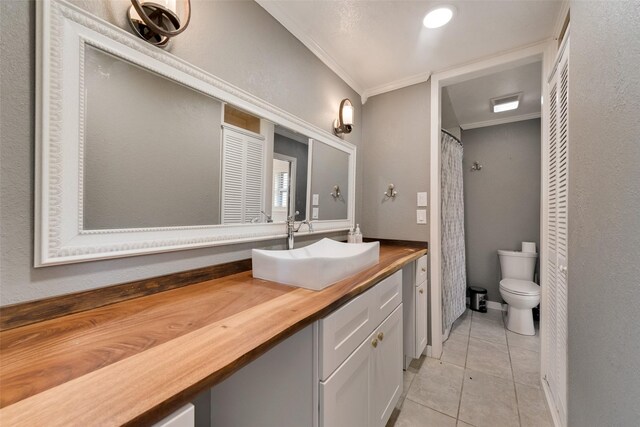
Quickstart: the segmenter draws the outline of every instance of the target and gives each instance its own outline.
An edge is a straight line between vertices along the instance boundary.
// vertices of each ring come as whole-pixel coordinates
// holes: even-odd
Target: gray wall
[[[461,138],[461,129],[452,104],[448,91],[447,87],[443,87],[441,97],[441,127],[449,132],[459,139]]]
[[[428,241],[429,226],[416,224],[416,192],[429,192],[429,184],[430,82],[425,82],[369,98],[363,108],[363,144],[366,148],[364,159],[363,205],[360,216],[362,233],[367,237],[421,241]],[[393,183],[399,193],[395,200],[384,200],[383,195],[389,183]]]
[[[300,213],[297,217],[298,221],[306,218],[306,199],[307,195],[308,145],[275,133],[274,138],[274,152],[296,158],[296,180],[295,209]]]
[[[522,241],[534,241],[539,248],[540,222],[540,202],[541,140],[540,119],[523,121],[462,131],[464,147],[463,170],[465,213],[465,240],[468,283],[488,289],[488,300],[502,302],[499,290],[500,271],[497,249],[520,250]],[[470,171],[475,160],[484,166],[481,171]]]
[[[2,21],[0,40],[1,100],[0,196],[1,212],[0,301],[2,305],[94,288],[250,257],[250,248],[257,247],[283,246],[284,240],[251,243],[54,267],[33,269],[34,116],[35,99],[35,3],[22,0],[0,2]],[[345,139],[359,146],[361,123],[359,96],[256,3],[243,1],[223,2],[195,0],[193,4],[194,13],[190,27],[173,41],[172,53],[326,130],[330,131],[341,99],[349,97],[355,105],[355,129]],[[124,17],[130,2],[126,0],[73,0],[77,4],[128,31]],[[356,199],[356,210],[361,206],[361,198]],[[363,168],[358,167],[360,179]]]
[[[569,128],[569,158],[568,333],[568,418],[570,426],[637,426],[640,419],[640,329],[639,325],[640,293],[640,70],[640,2],[581,2],[572,2],[571,17]]]

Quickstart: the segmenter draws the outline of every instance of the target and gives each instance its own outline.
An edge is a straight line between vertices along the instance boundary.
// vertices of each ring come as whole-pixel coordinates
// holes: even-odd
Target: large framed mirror
[[[344,230],[353,227],[356,147],[153,46],[61,0],[38,3],[38,55],[35,266],[43,266],[286,237],[285,218],[314,220],[314,233]],[[340,196],[334,199],[326,188],[340,187]]]

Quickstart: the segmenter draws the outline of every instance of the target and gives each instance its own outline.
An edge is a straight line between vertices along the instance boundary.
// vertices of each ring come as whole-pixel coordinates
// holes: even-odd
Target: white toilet
[[[503,250],[498,250],[502,276],[499,286],[501,296],[508,303],[507,329],[516,333],[524,335],[535,335],[532,309],[539,304],[541,295],[540,286],[532,281],[533,280],[537,256],[536,252],[523,252]]]

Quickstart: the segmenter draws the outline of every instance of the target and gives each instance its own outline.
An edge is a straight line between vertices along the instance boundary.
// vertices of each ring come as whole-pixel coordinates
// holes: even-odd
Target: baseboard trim
[[[549,387],[547,382],[542,377],[541,380],[542,387],[547,405],[553,421],[555,427],[562,427],[557,409],[553,401]]]
[[[498,302],[491,301],[487,301],[487,308],[490,309],[496,310],[507,311],[507,304],[503,304]]]
[[[492,301],[487,300],[487,308],[490,309],[496,310],[507,311],[507,304],[503,304],[498,302]],[[466,301],[467,306],[471,305],[470,304],[470,298],[468,297],[467,296]]]

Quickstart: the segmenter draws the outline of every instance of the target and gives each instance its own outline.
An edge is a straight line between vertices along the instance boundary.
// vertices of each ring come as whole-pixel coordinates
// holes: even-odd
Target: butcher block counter
[[[382,243],[380,250],[380,259],[377,265],[321,291],[313,291],[253,278],[250,270],[235,274],[6,330],[0,333],[0,425],[12,426],[95,425],[149,424],[165,416],[258,357],[279,342],[332,311],[426,253],[425,247]]]

